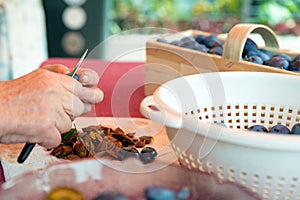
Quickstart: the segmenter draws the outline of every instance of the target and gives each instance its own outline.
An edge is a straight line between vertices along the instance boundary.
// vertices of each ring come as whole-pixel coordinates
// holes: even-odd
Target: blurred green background
[[[111,34],[115,34],[125,30],[143,27],[161,27],[180,31],[188,29],[197,29],[210,32],[219,33],[224,33],[229,31],[234,24],[241,23],[258,23],[268,25],[278,34],[285,34],[300,35],[300,0],[184,0],[122,0],[113,0],[110,15],[111,20],[109,30]]]

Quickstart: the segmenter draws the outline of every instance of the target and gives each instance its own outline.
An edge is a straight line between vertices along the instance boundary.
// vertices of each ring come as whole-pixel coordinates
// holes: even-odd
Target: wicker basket
[[[152,120],[167,126],[167,132],[173,148],[181,164],[189,168],[217,175],[221,181],[231,181],[245,186],[265,199],[273,200],[278,199],[300,199],[300,172],[299,168],[300,162],[300,135],[265,134],[248,131],[247,127],[256,124],[261,124],[268,128],[280,123],[290,128],[297,122],[300,122],[300,76],[276,73],[256,72],[216,72],[191,75],[175,79],[167,82],[158,87],[152,96],[146,97],[141,104],[141,113]],[[222,126],[217,123],[224,123],[227,127]]]
[[[258,24],[238,24],[233,27],[228,34],[227,38],[219,38],[224,42],[223,55],[221,56],[205,53],[160,42],[157,42],[157,38],[152,39],[146,43],[146,64],[145,87],[144,92],[146,96],[153,94],[153,93],[158,86],[165,82],[181,76],[207,72],[228,71],[249,71],[266,72],[281,73],[299,75],[298,73],[292,72],[271,67],[252,63],[240,60],[246,39],[252,33],[256,33],[260,34],[265,42],[265,49],[274,52],[279,52],[288,54],[292,57],[300,53],[288,51],[289,50],[280,50],[278,42],[275,34],[271,29],[266,26]],[[187,36],[196,36],[197,34],[210,35],[211,33],[204,32],[196,30],[189,30],[175,34],[171,34],[164,37],[167,41],[172,41]]]

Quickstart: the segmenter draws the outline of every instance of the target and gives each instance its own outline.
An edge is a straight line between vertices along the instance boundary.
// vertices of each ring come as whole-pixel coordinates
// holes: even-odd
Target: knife
[[[88,51],[88,49],[86,49],[86,50],[83,55],[82,55],[80,59],[76,65],[72,72],[71,72],[66,75],[70,76],[75,79],[78,80],[78,77],[76,73],[78,69],[82,63],[84,59],[85,58]]]
[[[19,163],[23,163],[27,158],[31,152],[34,147],[36,143],[26,143],[23,148],[21,152],[18,157],[17,162]],[[86,50],[72,71],[73,72],[68,73],[67,75],[77,80],[79,79],[78,75],[76,73],[78,69],[82,63],[87,54],[88,50],[87,48]]]

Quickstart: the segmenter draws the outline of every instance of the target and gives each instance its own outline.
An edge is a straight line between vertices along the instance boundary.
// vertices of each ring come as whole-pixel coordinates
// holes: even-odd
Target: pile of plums
[[[241,60],[263,65],[265,65],[280,69],[296,72],[300,72],[300,55],[298,55],[293,58],[289,55],[284,53],[274,53],[264,49],[258,47],[258,45],[251,39],[247,37],[242,54]],[[202,34],[199,34],[194,37],[190,36],[186,36],[178,40],[174,40],[169,42],[164,38],[158,38],[156,41],[194,50],[206,53],[218,55],[222,56],[223,50],[224,42],[217,37],[217,35],[213,34],[206,36]]]
[[[300,135],[300,123],[295,123],[290,130],[287,126],[279,124],[273,126],[269,129],[267,129],[264,125],[256,124],[249,127],[248,128],[249,131],[253,131],[266,133],[279,134],[287,134]]]

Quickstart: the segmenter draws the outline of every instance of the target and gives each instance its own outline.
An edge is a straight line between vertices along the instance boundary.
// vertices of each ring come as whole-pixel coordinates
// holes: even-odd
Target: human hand
[[[97,73],[95,71],[88,68],[79,68],[78,72],[77,73],[79,77],[79,81],[81,82],[83,86],[94,88],[98,86],[97,85],[99,81],[99,77]],[[67,74],[71,72],[73,70],[61,64],[56,64],[54,65],[45,65],[40,68],[45,69],[46,69],[50,71],[63,74]]]
[[[79,72],[80,79],[77,81],[64,74],[69,71],[65,66],[57,65],[51,66],[47,66],[37,70],[17,79],[0,83],[0,103],[1,111],[0,115],[1,119],[0,126],[0,143],[15,143],[22,142],[37,143],[48,148],[58,146],[61,140],[60,134],[69,130],[72,125],[72,119],[90,111],[91,105],[100,102],[103,97],[102,91],[96,87],[99,77],[94,71],[85,69]],[[53,71],[58,72],[53,74]]]

